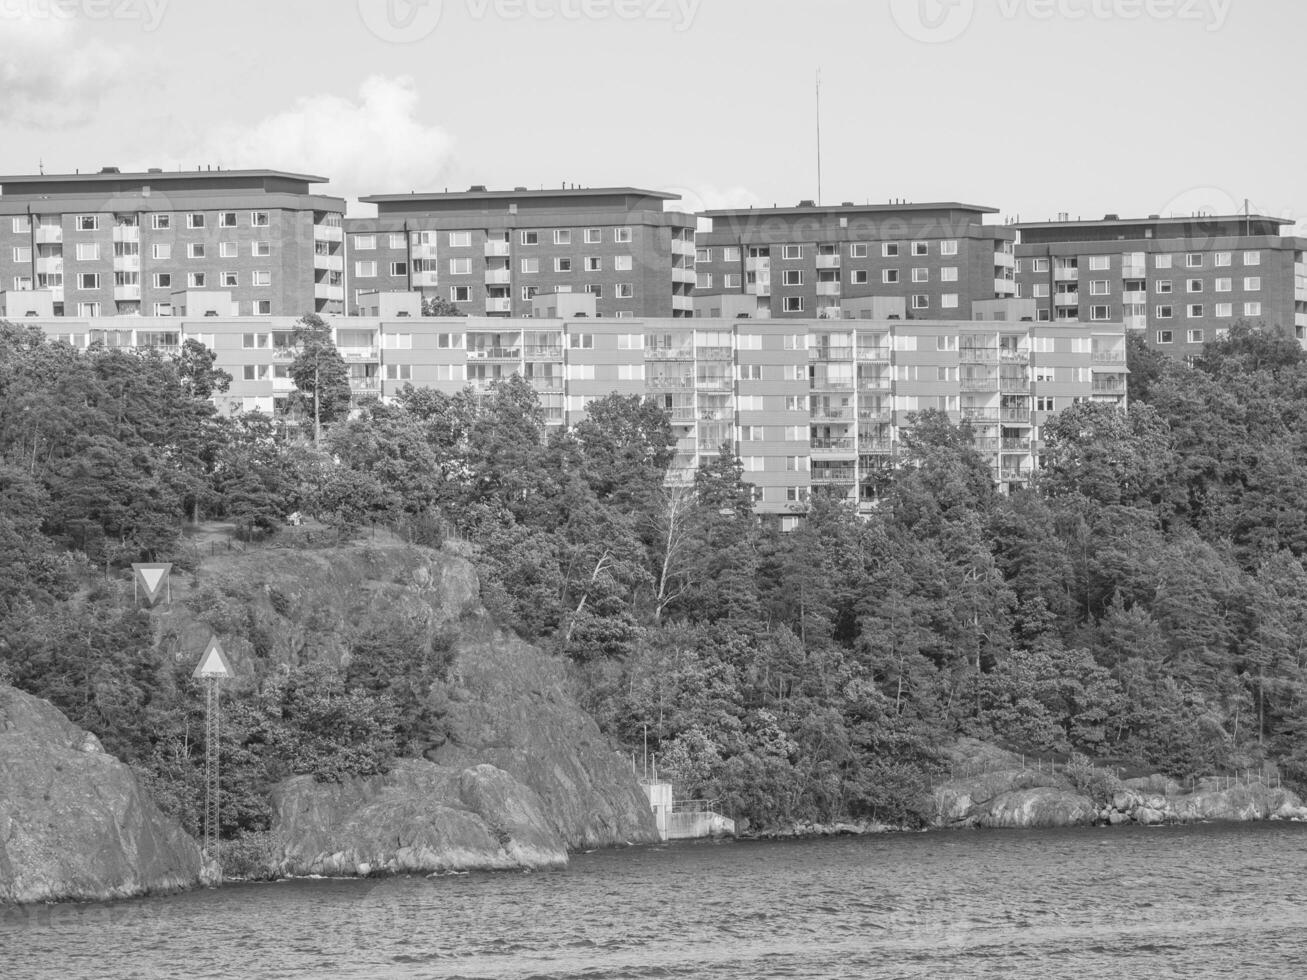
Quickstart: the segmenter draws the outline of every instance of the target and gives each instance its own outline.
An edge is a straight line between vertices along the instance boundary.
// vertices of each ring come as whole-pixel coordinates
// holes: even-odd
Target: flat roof
[[[275,177],[314,183],[328,183],[327,177],[269,169],[235,170],[220,170],[164,170],[140,172],[105,172],[62,174],[29,174],[0,176],[0,185],[75,182],[100,182],[161,179],[195,179],[221,177],[243,178],[258,177]]]
[[[533,190],[509,190],[499,191],[481,190],[433,192],[412,192],[405,194],[379,194],[360,197],[359,201],[365,203],[389,203],[420,200],[451,201],[471,201],[516,198],[524,199],[562,197],[637,196],[670,200],[680,200],[680,194],[637,188],[628,186],[624,187],[582,188],[545,188]]]
[[[930,202],[924,203],[880,204],[852,204],[826,205],[806,204],[790,207],[751,207],[701,211],[701,216],[710,217],[757,214],[761,213],[778,214],[815,214],[865,212],[895,213],[925,211],[960,210],[986,214],[1000,213],[998,208],[955,202]]]
[[[1154,216],[1131,218],[1112,217],[1095,220],[1082,219],[1061,221],[1027,222],[1017,221],[1013,226],[1019,229],[1082,228],[1097,227],[1128,227],[1142,225],[1242,222],[1243,221],[1273,223],[1280,225],[1295,224],[1293,219],[1278,218],[1260,214],[1240,214],[1229,215]]]

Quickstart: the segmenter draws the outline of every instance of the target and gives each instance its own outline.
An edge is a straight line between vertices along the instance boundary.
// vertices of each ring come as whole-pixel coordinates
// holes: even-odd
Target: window
[[[1110,256],[1105,255],[1089,256],[1089,269],[1092,271],[1105,271],[1110,269]]]
[[[100,284],[100,278],[98,273],[79,273],[77,276],[78,289],[85,290],[89,290],[98,289]]]
[[[1159,319],[1168,319],[1173,317],[1173,307],[1169,305],[1158,305],[1155,310],[1155,317]]]
[[[914,267],[911,271],[911,278],[914,283],[929,282],[929,272],[928,268],[920,267]]]
[[[392,277],[406,277],[408,273],[408,263],[405,261],[390,262],[389,270]]]
[[[868,245],[865,243],[852,243],[850,246],[850,258],[864,258],[868,257]]]
[[[899,253],[899,244],[890,242],[892,243],[883,243],[881,250],[882,257],[898,257]]]
[[[959,305],[959,294],[953,293],[946,293],[941,295],[941,307],[945,309],[956,309]]]
[[[1243,264],[1246,266],[1255,266],[1260,265],[1260,251],[1245,251],[1243,254]]]
[[[1111,319],[1111,307],[1106,305],[1095,305],[1091,307],[1091,320],[1104,321]]]
[[[628,298],[633,298],[634,294],[633,284],[629,283],[616,283],[614,296],[619,299]]]
[[[869,281],[869,273],[867,269],[851,270],[851,282],[856,285],[861,284],[867,284]]]
[[[1214,283],[1214,288],[1216,292],[1230,292],[1232,289],[1232,278],[1228,277],[1218,277]]]
[[[594,296],[601,299],[603,294],[602,284],[585,284],[583,288],[583,292]]]
[[[404,233],[391,233],[389,236],[389,248],[393,250],[403,250],[407,248],[407,239]]]
[[[1202,253],[1186,253],[1186,268],[1201,268],[1203,264],[1203,257]]]
[[[915,241],[911,243],[911,256],[927,256],[929,253],[929,246],[928,242],[922,241]]]
[[[571,258],[554,258],[554,272],[572,272],[572,262]]]
[[[1168,294],[1172,293],[1172,280],[1157,280],[1155,283],[1155,291],[1160,294]]]
[[[271,272],[266,270],[261,271],[254,271],[252,274],[252,285],[258,287],[264,287],[271,286]]]
[[[899,273],[897,269],[886,269],[882,271],[882,282],[888,284],[899,283]]]
[[[172,286],[172,278],[170,273],[155,273],[153,279],[154,288],[159,289],[170,289]]]
[[[912,299],[911,306],[913,310],[925,309],[929,307],[929,297],[923,294],[913,294]]]
[[[944,267],[940,269],[940,280],[943,282],[954,282],[958,281],[959,276],[957,267]]]
[[[462,347],[463,334],[441,333],[436,336],[438,349],[458,349]]]
[[[539,258],[524,258],[520,260],[520,271],[524,274],[534,274],[539,272]]]
[[[219,244],[219,256],[222,258],[235,258],[238,254],[238,247],[237,243],[228,241]]]
[[[256,241],[251,243],[251,255],[254,257],[266,257],[270,256],[270,243],[267,241]]]
[[[377,273],[377,262],[374,260],[355,261],[355,276],[358,278],[368,278],[375,277]]]
[[[23,234],[31,232],[30,223],[26,215],[12,218],[12,231],[16,234]]]
[[[808,469],[808,456],[786,456],[785,458],[787,471],[804,471]]]
[[[218,215],[218,226],[221,228],[232,228],[236,227],[236,212],[220,212]]]
[[[220,283],[223,288],[234,288],[239,286],[239,277],[237,272],[229,271],[220,273]]]
[[[619,255],[614,257],[614,262],[613,267],[615,271],[632,271],[632,257],[629,255]]]
[[[94,215],[77,215],[74,221],[74,226],[77,231],[97,231],[99,226],[98,216]]]
[[[739,262],[741,257],[741,252],[739,247],[735,246],[728,246],[722,248],[722,262]]]
[[[1204,308],[1202,304],[1191,304],[1187,306],[1187,317],[1192,318],[1200,318],[1204,316]]]
[[[353,248],[356,250],[374,250],[376,247],[376,236],[372,234],[366,235],[357,235],[353,236]]]
[[[592,349],[594,346],[594,335],[589,333],[575,333],[568,336],[568,346],[572,349]]]
[[[1168,269],[1172,268],[1172,256],[1169,254],[1158,254],[1154,256],[1154,267],[1157,269]]]
[[[205,288],[207,281],[206,274],[202,272],[193,272],[188,275],[188,288]]]
[[[958,254],[958,240],[946,240],[940,242],[940,254],[943,256],[952,256]]]
[[[571,245],[571,229],[556,229],[553,233],[553,241],[555,245]]]
[[[1261,316],[1262,312],[1262,304],[1259,302],[1245,302],[1243,308],[1244,316]]]
[[[205,256],[205,247],[204,243],[193,242],[188,244],[188,257],[192,259],[203,259]]]
[[[1203,281],[1200,279],[1189,279],[1186,283],[1186,291],[1190,293],[1197,293],[1203,291]]]
[[[30,276],[16,276],[13,281],[13,287],[15,291],[27,291],[32,289],[32,281]]]
[[[784,270],[783,275],[783,284],[787,286],[799,286],[803,284],[803,270]]]
[[[408,364],[386,364],[386,380],[411,380],[411,375],[412,365]]]
[[[1156,342],[1160,344],[1169,344],[1173,342],[1173,331],[1169,330],[1158,330],[1156,336]]]
[[[98,243],[93,243],[79,242],[76,247],[76,256],[79,261],[91,261],[100,259],[100,248]]]
[[[703,289],[711,289],[713,282],[713,274],[706,272],[698,272],[696,275],[696,288]]]
[[[525,245],[537,245],[539,240],[538,232],[534,231],[522,231],[520,234],[520,244]]]
[[[203,229],[205,226],[205,215],[202,213],[188,213],[187,218],[187,228],[192,229]]]
[[[1216,252],[1214,258],[1214,266],[1219,267],[1227,266],[1231,265],[1232,253],[1228,252]]]
[[[602,239],[601,229],[597,228],[586,228],[584,235],[584,240],[586,244],[593,244],[600,243]]]
[[[1091,280],[1090,285],[1090,295],[1109,295],[1109,280]]]
[[[152,228],[156,230],[167,230],[171,228],[170,220],[172,215],[165,213],[157,213],[152,215]]]
[[[30,246],[19,246],[13,248],[13,261],[17,264],[25,264],[31,262],[31,250]]]
[[[254,315],[271,315],[271,300],[265,299],[262,299],[253,301],[252,308]]]
[[[1049,269],[1049,260],[1046,258],[1033,258],[1031,261],[1031,269],[1032,273],[1047,273]]]
[[[539,286],[529,285],[527,286],[523,286],[521,290],[521,298],[525,301],[530,301],[538,294]]]
[[[268,212],[262,211],[252,211],[250,214],[250,223],[252,227],[268,227],[270,223]]]
[[[784,245],[782,249],[782,258],[786,260],[797,260],[802,258],[802,247],[799,245]]]
[[[449,271],[451,275],[467,275],[471,273],[471,258],[451,258],[449,261]]]
[[[618,227],[614,229],[614,243],[630,243],[632,239],[631,227]]]
[[[471,302],[471,287],[464,285],[462,286],[454,286],[450,287],[450,302],[461,303]]]
[[[1036,399],[1036,411],[1047,412],[1051,412],[1055,411],[1055,401],[1053,397],[1049,396],[1038,396]]]
[[[617,337],[617,350],[642,350],[644,347],[644,334],[619,334]]]
[[[783,298],[783,312],[803,312],[803,297],[799,296],[787,296]]]
[[[1048,298],[1049,294],[1049,283],[1036,283],[1032,284],[1032,296],[1035,298]]]
[[[100,316],[100,303],[96,302],[91,302],[87,303],[79,303],[77,307],[79,317],[96,317]]]
[[[1260,291],[1261,285],[1261,277],[1245,277],[1243,281],[1243,287],[1245,291]]]
[[[154,315],[160,317],[168,317],[172,316],[172,307],[170,302],[154,302],[153,307]]]
[[[448,233],[448,243],[449,247],[469,247],[471,244],[471,235],[470,231],[452,231]]]
[[[1202,343],[1204,339],[1204,333],[1202,329],[1192,329],[1187,332],[1187,342],[1192,343]]]
[[[1219,318],[1230,318],[1233,314],[1233,303],[1217,303],[1214,307],[1214,315]]]

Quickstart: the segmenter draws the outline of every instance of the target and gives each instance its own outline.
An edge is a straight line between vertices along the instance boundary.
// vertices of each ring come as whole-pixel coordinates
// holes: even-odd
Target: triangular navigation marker
[[[172,567],[172,563],[133,563],[133,568],[138,584],[144,589],[147,599],[152,603],[157,600],[167,580]]]
[[[198,678],[223,680],[232,678],[235,674],[216,637],[211,639],[192,675]]]

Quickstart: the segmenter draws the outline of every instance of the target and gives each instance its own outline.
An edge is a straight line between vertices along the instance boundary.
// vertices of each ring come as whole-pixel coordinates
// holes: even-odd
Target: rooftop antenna
[[[817,205],[820,206],[822,202],[822,177],[821,154],[820,107],[820,89],[821,85],[820,74],[820,68],[816,69],[815,88],[816,116],[816,151],[817,173]]]

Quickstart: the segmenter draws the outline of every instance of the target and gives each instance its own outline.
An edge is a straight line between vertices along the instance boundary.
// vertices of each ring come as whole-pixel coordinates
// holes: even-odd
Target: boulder
[[[190,888],[199,883],[202,863],[199,848],[176,821],[159,811],[130,768],[104,752],[97,738],[74,725],[50,703],[0,684],[0,903],[61,900],[103,900]]]
[[[1067,790],[1048,787],[1035,787],[1001,794],[973,811],[972,818],[977,826],[993,828],[1042,828],[1092,824],[1096,814],[1095,807],[1089,798]]]

